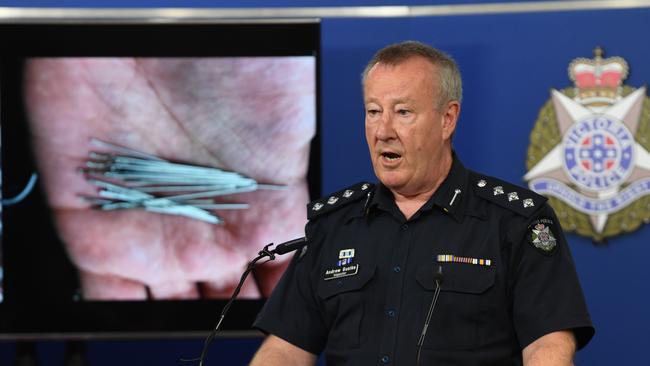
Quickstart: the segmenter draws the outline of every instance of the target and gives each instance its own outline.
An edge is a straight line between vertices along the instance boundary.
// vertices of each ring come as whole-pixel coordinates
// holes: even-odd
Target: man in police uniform
[[[403,42],[378,51],[363,73],[366,135],[374,170],[380,182],[376,187],[364,182],[308,205],[307,246],[297,254],[254,325],[269,335],[252,361],[252,365],[314,365],[318,354],[325,352],[328,366],[355,365],[571,365],[575,351],[585,345],[594,333],[567,243],[555,216],[545,198],[527,190],[466,169],[452,150],[451,141],[460,110],[461,80],[457,66],[446,54],[417,42]]]

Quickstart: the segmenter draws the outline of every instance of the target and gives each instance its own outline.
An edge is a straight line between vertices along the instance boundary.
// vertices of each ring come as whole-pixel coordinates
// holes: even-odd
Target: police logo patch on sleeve
[[[529,243],[541,253],[547,255],[552,255],[555,251],[557,247],[557,241],[556,236],[553,232],[554,221],[548,218],[539,218],[541,219],[534,220],[529,227],[528,238]]]

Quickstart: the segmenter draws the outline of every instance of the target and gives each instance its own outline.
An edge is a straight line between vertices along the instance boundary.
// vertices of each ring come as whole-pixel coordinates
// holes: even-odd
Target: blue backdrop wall
[[[389,43],[407,39],[417,39],[434,45],[452,54],[460,64],[465,84],[464,102],[455,142],[457,152],[468,167],[523,185],[530,134],[540,109],[549,98],[550,88],[561,89],[572,85],[567,74],[568,64],[576,57],[593,57],[593,49],[600,45],[608,56],[620,56],[627,59],[631,72],[625,83],[636,88],[650,83],[650,8],[624,9],[506,13],[391,18],[325,18],[322,22],[322,48],[321,79],[323,191],[331,192],[362,179],[374,179],[364,139],[362,101],[359,75],[365,63],[377,49]],[[650,365],[650,353],[645,351],[650,341],[649,289],[650,225],[644,225],[638,231],[608,240],[605,244],[595,245],[591,240],[574,235],[568,236],[597,333],[590,345],[578,354],[576,364],[581,365]],[[200,346],[198,339],[172,341],[136,341],[90,342],[89,347],[93,365],[137,365],[144,364],[175,365],[179,357],[195,354]],[[92,1],[3,1],[0,6],[84,6],[111,7],[216,6],[214,1]],[[210,355],[214,364],[245,365],[260,341],[247,339],[219,341]],[[302,6],[298,1],[250,1],[241,2],[229,1],[225,6]],[[390,1],[313,1],[310,5],[330,6],[347,5],[389,5]],[[62,352],[61,344],[47,342],[38,345],[45,358],[60,359]],[[12,358],[12,344],[4,344],[0,350],[0,365]],[[411,5],[423,5],[426,1],[410,1]]]
[[[569,62],[576,57],[592,57],[592,49],[600,44],[610,56],[617,55],[626,58],[632,70],[627,83],[638,88],[650,82],[650,46],[640,35],[649,33],[650,10],[637,11],[610,11],[397,19],[338,19],[323,21],[323,154],[325,191],[333,191],[350,181],[373,177],[363,142],[363,113],[359,88],[359,71],[375,49],[387,43],[404,39],[416,39],[426,41],[450,52],[458,61],[463,73],[465,90],[463,108],[455,140],[455,148],[467,166],[523,185],[529,136],[541,107],[548,100],[550,88],[560,89],[572,85],[566,73]],[[650,341],[647,329],[650,324],[648,286],[650,272],[647,261],[650,250],[650,227],[646,225],[634,233],[612,239],[603,245],[595,245],[590,240],[574,235],[568,237],[575,259],[597,333],[590,345],[577,355],[577,365],[650,365],[650,354],[644,351]]]

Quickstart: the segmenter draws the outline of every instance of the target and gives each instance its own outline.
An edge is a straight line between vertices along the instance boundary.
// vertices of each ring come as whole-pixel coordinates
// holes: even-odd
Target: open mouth
[[[394,161],[399,159],[400,157],[401,159],[401,155],[396,153],[390,152],[385,152],[381,153],[381,155],[382,157],[389,161]]]

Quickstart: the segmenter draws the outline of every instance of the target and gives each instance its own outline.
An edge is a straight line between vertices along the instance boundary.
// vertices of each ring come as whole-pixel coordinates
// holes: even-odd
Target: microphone
[[[305,236],[300,238],[294,239],[277,245],[270,253],[281,255],[294,251],[303,247],[307,242]]]
[[[419,366],[421,349],[424,342],[433,311],[437,302],[438,297],[440,293],[441,285],[443,281],[444,277],[443,275],[442,266],[438,265],[436,272],[434,274],[433,279],[436,285],[433,296],[423,328],[419,339],[417,345],[418,346],[416,362],[416,366]]]
[[[442,283],[444,278],[443,273],[442,266],[439,265],[435,274],[434,275],[434,282],[436,282],[438,288]]]

